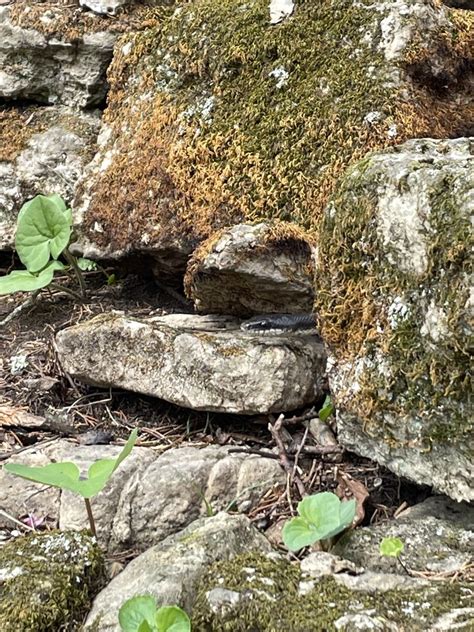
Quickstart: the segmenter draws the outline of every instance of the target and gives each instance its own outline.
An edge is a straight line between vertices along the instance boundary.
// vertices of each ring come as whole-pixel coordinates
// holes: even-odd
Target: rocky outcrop
[[[95,631],[99,622],[101,632],[120,632],[118,621],[118,609],[129,598],[139,594],[152,594],[159,604],[178,604],[189,612],[203,574],[215,561],[228,559],[243,552],[251,550],[270,552],[270,546],[264,536],[260,534],[245,516],[230,516],[224,513],[220,513],[215,516],[198,520],[184,530],[168,538],[161,543],[149,549],[130,563],[123,572],[112,581],[96,598],[91,611],[85,623],[84,630]]]
[[[291,16],[271,25],[268,0],[198,0],[168,12],[154,29],[125,36],[116,50],[108,75],[111,86],[98,153],[84,177],[75,202],[82,246],[87,256],[117,257],[130,252],[152,252],[160,258],[182,260],[202,241],[222,228],[246,221],[274,219],[291,221],[301,227],[317,229],[322,210],[338,178],[348,165],[362,158],[368,150],[385,147],[418,136],[449,137],[461,135],[469,124],[470,47],[469,23],[464,14],[425,0],[402,0],[371,5],[353,0],[295,3]]]
[[[0,628],[5,632],[16,632],[30,630],[58,630],[66,624],[72,629],[79,628],[94,596],[103,584],[105,576],[103,556],[94,539],[84,533],[70,532],[50,532],[46,533],[34,533],[20,537],[0,547],[0,575],[1,581],[0,618]]]
[[[0,249],[13,248],[17,216],[22,205],[37,194],[59,194],[69,205],[74,194],[75,186],[85,166],[93,155],[100,122],[98,113],[82,113],[66,107],[56,106],[45,108],[33,106],[20,109],[12,108],[0,108]]]
[[[111,313],[59,332],[57,336],[58,351],[64,370],[81,380],[101,386],[114,386],[154,396],[179,405],[197,410],[216,411],[249,414],[287,411],[310,404],[323,394],[326,358],[323,346],[315,330],[267,336],[242,331],[237,320],[221,316],[211,317],[175,314],[143,320],[128,318],[123,315]]]
[[[472,609],[470,605],[473,595],[472,586],[428,581],[400,575],[368,571],[329,553],[312,553],[301,562],[301,566],[293,564],[275,554],[269,555],[243,554],[227,561],[218,562],[210,568],[200,583],[192,614],[193,629],[198,630],[245,632],[249,630],[290,630],[294,632],[341,630],[345,632],[364,631],[398,632],[402,630],[469,630]]]
[[[121,32],[139,29],[147,14],[146,9],[136,6],[129,12],[110,21],[85,11],[74,3],[50,2],[45,10],[44,3],[33,3],[26,0],[18,0],[13,5],[0,6],[0,97],[11,99],[20,99],[49,104],[65,104],[74,107],[89,107],[103,102],[107,92],[106,71],[112,57],[114,45]]]
[[[232,506],[238,512],[246,512],[255,507],[265,493],[276,485],[284,485],[285,479],[282,469],[276,460],[243,454],[230,454],[227,447],[210,446],[202,449],[188,446],[170,449],[160,456],[152,449],[135,447],[130,455],[120,466],[104,489],[91,502],[99,543],[110,553],[126,550],[131,546],[138,550],[144,550],[180,530],[199,518]],[[19,519],[27,515],[53,526],[66,530],[75,529],[87,529],[89,525],[83,499],[69,491],[52,488],[41,490],[38,484],[16,477],[0,469],[0,505],[7,514],[0,514],[0,527],[12,526],[10,516]],[[97,459],[116,458],[121,448],[117,446],[78,446],[66,440],[60,440],[42,450],[22,453],[10,461],[35,466],[56,462],[75,462],[84,475]]]
[[[339,439],[347,448],[384,464],[398,474],[428,484],[458,500],[474,499],[473,415],[468,376],[472,310],[472,291],[468,274],[470,255],[468,241],[473,200],[474,165],[471,139],[458,139],[453,141],[413,140],[390,151],[367,157],[343,178],[326,212],[322,228],[317,273],[316,303],[323,337],[330,349],[329,368],[330,385],[336,403]]]
[[[192,299],[198,312],[243,315],[274,313],[307,313],[312,311],[314,299],[313,286],[313,250],[311,238],[295,225],[279,222],[271,226],[263,223],[252,225],[240,224],[228,229],[204,242],[193,254],[189,262],[185,279],[185,286],[188,297]]]

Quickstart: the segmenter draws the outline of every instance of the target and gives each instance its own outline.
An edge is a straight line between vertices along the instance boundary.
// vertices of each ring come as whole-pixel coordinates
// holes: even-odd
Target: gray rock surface
[[[13,248],[17,216],[22,205],[37,194],[58,194],[69,204],[72,199],[76,184],[86,164],[91,158],[100,123],[98,113],[82,113],[66,107],[55,106],[46,108],[32,107],[25,110],[13,109],[0,111],[0,249]]]
[[[474,160],[472,139],[459,138],[452,140],[412,140],[389,151],[369,156],[346,174],[326,211],[322,229],[316,280],[316,306],[321,326],[321,334],[330,349],[329,368],[330,385],[336,405],[339,441],[350,450],[378,461],[399,475],[427,484],[457,500],[474,500],[474,414],[469,386],[469,353],[472,337],[472,289],[468,271],[472,264],[467,236],[471,229],[471,216],[474,203]],[[333,271],[338,270],[337,284]]]
[[[51,5],[38,16],[36,25],[33,17],[30,24],[23,26],[11,18],[12,6],[0,7],[0,96],[6,98],[25,99],[52,104],[62,103],[76,107],[90,106],[102,102],[106,93],[106,69],[111,60],[114,45],[117,35],[107,31],[104,23],[104,31],[76,33],[76,37],[71,39],[63,36],[68,24],[73,9],[58,5]],[[24,20],[28,20],[28,14],[33,8],[24,6]],[[51,29],[56,21],[58,29]]]
[[[474,546],[474,507],[465,503],[457,503],[442,496],[430,498],[405,512],[397,519],[384,524],[356,529],[345,544],[337,545],[335,550],[346,558],[373,571],[389,573],[403,573],[403,569],[395,558],[380,556],[379,545],[384,537],[396,537],[402,540],[404,547],[401,557],[404,565],[411,570],[426,572],[448,577],[464,571],[472,562]]]
[[[83,533],[71,532],[34,533],[19,537],[0,547],[0,580],[1,588],[0,611],[0,629],[4,632],[25,632],[29,630],[59,630],[66,625],[71,629],[79,629],[93,597],[102,586],[104,579],[104,565],[102,553],[93,538]]]
[[[256,505],[265,492],[277,484],[284,484],[285,476],[277,461],[244,454],[229,454],[226,447],[209,446],[201,449],[190,446],[170,449],[160,456],[154,449],[135,447],[111,478],[104,490],[91,500],[99,541],[109,552],[133,548],[143,550],[184,528],[194,520],[206,515],[210,509],[215,512],[231,507],[240,512],[246,512]],[[89,525],[83,499],[70,492],[47,488],[12,475],[0,469],[0,507],[16,519],[28,513],[39,519],[49,517],[52,524],[64,529],[86,529]],[[60,440],[42,450],[22,453],[10,461],[33,465],[45,465],[50,462],[73,461],[84,475],[92,463],[99,459],[116,457],[121,447],[108,445],[78,446],[66,440]],[[0,515],[0,526],[12,528],[13,524],[5,515]]]
[[[264,536],[259,533],[245,516],[231,516],[224,513],[220,513],[215,516],[198,520],[185,529],[151,548],[135,559],[97,596],[85,624],[85,630],[95,631],[95,625],[99,625],[101,632],[120,632],[117,616],[118,610],[123,603],[132,596],[146,593],[156,597],[158,605],[178,604],[189,613],[202,575],[214,561],[228,559],[242,552],[252,550],[267,552],[271,549]]]
[[[192,299],[198,312],[245,315],[272,313],[307,313],[312,311],[314,301],[313,280],[312,244],[301,229],[292,224],[280,223],[275,226],[261,223],[253,225],[239,224],[223,232],[217,240],[213,238],[203,243],[190,259],[185,280],[186,294]]]
[[[101,386],[115,386],[161,398],[178,405],[194,409],[249,414],[287,411],[310,404],[322,394],[325,370],[325,352],[317,335],[311,331],[299,334],[261,336],[240,330],[238,322],[226,317],[211,317],[177,314],[143,320],[132,319],[117,313],[109,313],[62,331],[57,336],[58,351],[64,369],[78,379]]]

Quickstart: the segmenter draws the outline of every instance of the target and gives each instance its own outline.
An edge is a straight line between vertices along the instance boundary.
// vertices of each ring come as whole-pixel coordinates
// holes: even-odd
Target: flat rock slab
[[[131,318],[119,313],[109,313],[59,332],[57,336],[58,352],[64,369],[74,377],[97,386],[122,388],[160,398],[178,405],[197,410],[250,414],[289,411],[312,403],[322,394],[325,377],[326,355],[322,344],[315,331],[290,332],[284,335],[258,335],[240,330],[239,321],[221,316],[212,317],[177,314],[144,320]]]

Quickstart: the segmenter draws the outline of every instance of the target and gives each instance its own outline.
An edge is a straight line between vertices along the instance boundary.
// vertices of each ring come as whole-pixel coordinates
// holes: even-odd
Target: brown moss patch
[[[36,116],[37,111],[36,107],[18,109],[4,106],[0,106],[0,161],[12,162],[26,146],[31,136],[44,130],[47,126],[41,117]]]
[[[58,0],[51,2],[40,0],[17,0],[10,9],[10,20],[15,25],[27,29],[33,29],[48,37],[56,37],[62,41],[73,42],[81,40],[85,34],[106,31],[113,33],[123,33],[128,31],[151,27],[156,25],[155,12],[146,6],[140,6],[146,3],[138,3],[127,6],[116,16],[112,17],[98,15],[81,8],[77,2]]]
[[[432,83],[405,81],[401,90],[389,86],[394,67],[367,40],[377,41],[380,16],[372,11],[369,2],[354,3],[350,0],[300,1],[292,17],[276,27],[268,25],[268,1],[200,0],[183,6],[179,13],[163,12],[159,26],[121,40],[108,76],[111,88],[106,120],[111,125],[116,152],[112,165],[91,185],[92,200],[85,222],[95,243],[120,248],[137,246],[136,237],[146,232],[151,242],[188,239],[191,244],[207,238],[216,230],[238,222],[274,219],[294,222],[307,230],[318,232],[321,213],[341,173],[370,150],[382,149],[412,137],[456,137],[470,115],[470,105],[459,94],[466,88],[454,79],[450,90],[439,95]],[[434,50],[454,77],[460,75],[461,57],[469,55],[469,25],[456,16],[452,32],[445,29],[431,39],[452,42]],[[401,72],[429,63],[426,50],[415,44],[400,65]],[[378,122],[369,124],[365,117],[372,111],[380,115]],[[105,231],[100,235],[91,230],[97,220]]]

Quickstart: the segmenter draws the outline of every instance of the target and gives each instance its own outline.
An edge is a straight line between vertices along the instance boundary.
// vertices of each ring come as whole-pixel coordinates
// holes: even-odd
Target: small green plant
[[[163,606],[157,609],[155,599],[151,596],[145,595],[134,597],[126,601],[121,607],[119,611],[119,622],[121,627],[124,632],[191,632],[191,626],[189,618],[185,612],[180,608],[176,606]]]
[[[322,492],[305,498],[299,502],[297,509],[299,516],[291,519],[285,525],[282,533],[284,545],[291,551],[296,551],[304,547],[309,546],[321,540],[323,548],[329,548],[330,539],[346,529],[353,521],[356,509],[356,500],[341,502],[337,496],[330,492]]]
[[[88,517],[92,534],[96,536],[95,524],[89,499],[95,496],[103,489],[114,472],[120,464],[130,453],[136,441],[138,431],[136,428],[131,434],[122,450],[116,459],[102,459],[95,462],[90,466],[86,477],[81,478],[79,469],[76,464],[69,462],[52,463],[39,467],[34,467],[11,463],[3,466],[6,471],[25,479],[51,486],[69,490],[82,496],[85,502]]]
[[[335,410],[333,404],[332,399],[330,396],[326,396],[323,405],[318,414],[320,420],[324,422],[333,414]]]
[[[0,278],[0,296],[17,292],[37,292],[43,288],[52,284],[55,272],[64,271],[68,273],[73,270],[79,284],[81,296],[85,296],[85,283],[81,270],[86,270],[95,265],[92,261],[82,258],[77,260],[68,249],[72,234],[72,213],[60,196],[56,195],[39,195],[23,205],[18,216],[15,240],[15,247],[19,257],[26,270],[14,270],[9,274]],[[63,287],[61,289],[75,295],[76,293],[67,288]],[[64,258],[67,265],[58,260],[61,254]]]
[[[404,544],[402,540],[398,538],[394,537],[384,537],[379,546],[379,551],[382,556],[392,557],[396,558],[398,562],[402,567],[409,576],[410,572],[403,562],[401,558],[401,554],[404,549]]]

